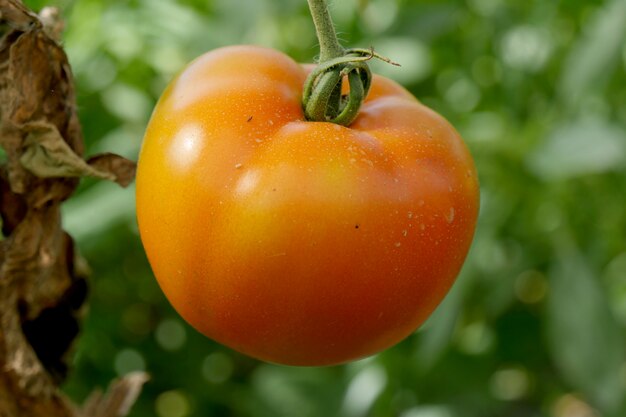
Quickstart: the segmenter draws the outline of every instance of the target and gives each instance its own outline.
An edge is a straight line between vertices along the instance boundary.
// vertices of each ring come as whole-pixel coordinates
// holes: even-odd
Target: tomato
[[[151,117],[139,157],[136,190],[139,231],[151,266],[164,293],[182,317],[203,334],[238,351],[263,360],[290,365],[332,365],[371,355],[406,338],[430,315],[452,285],[462,265],[473,236],[478,210],[478,179],[472,159],[457,131],[443,118],[417,101],[411,94],[391,80],[374,75],[372,88],[356,120],[350,127],[304,120],[301,102],[303,83],[310,68],[298,64],[280,52],[251,45],[218,49],[196,59],[166,88]]]

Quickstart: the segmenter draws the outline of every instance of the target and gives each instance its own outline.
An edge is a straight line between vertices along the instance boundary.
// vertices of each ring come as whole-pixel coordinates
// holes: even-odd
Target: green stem
[[[326,0],[308,0],[309,6],[315,27],[320,46],[320,56],[319,61],[322,63],[328,60],[342,56],[344,55],[344,50],[341,46],[338,41],[333,23],[331,18]]]
[[[318,67],[312,71],[305,83],[303,98],[303,110],[307,120],[337,123],[341,125],[348,126],[358,115],[359,109],[367,94],[371,80],[371,75],[364,59],[357,53],[347,53],[338,41],[326,0],[307,0],[311,12],[320,46],[320,55]],[[346,97],[342,93],[342,85],[346,78],[350,86],[350,92]]]
[[[309,7],[311,12],[320,46],[320,54],[319,65],[311,71],[304,85],[302,102],[304,114],[307,120],[311,121],[330,122],[345,126],[349,126],[357,117],[361,106],[367,96],[371,83],[372,75],[366,62],[373,58],[377,58],[394,65],[396,64],[370,50],[359,48],[345,49],[339,44],[328,8],[326,0],[308,0]],[[342,94],[342,85],[345,80],[349,83],[349,92],[346,96]]]

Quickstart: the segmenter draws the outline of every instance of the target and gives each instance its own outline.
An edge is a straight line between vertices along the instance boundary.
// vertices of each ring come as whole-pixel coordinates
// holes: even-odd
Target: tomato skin
[[[250,46],[233,46],[212,51],[195,60],[168,86],[155,109],[144,138],[137,171],[137,213],[141,238],[157,280],[172,305],[197,330],[215,340],[251,356],[271,362],[292,365],[332,365],[368,356],[399,342],[420,326],[444,297],[461,268],[473,237],[478,209],[478,180],[471,156],[456,131],[442,117],[419,103],[411,94],[392,81],[375,75],[372,89],[355,122],[349,127],[304,120],[301,104],[302,88],[308,69],[274,50]]]

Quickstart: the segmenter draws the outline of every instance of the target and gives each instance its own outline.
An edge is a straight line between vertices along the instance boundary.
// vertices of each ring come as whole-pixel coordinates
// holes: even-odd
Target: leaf
[[[149,380],[149,376],[143,372],[133,372],[121,378],[112,382],[106,395],[104,395],[99,391],[93,392],[86,401],[83,411],[80,415],[86,417],[122,417],[127,415],[138,397],[144,384]]]
[[[560,91],[566,105],[573,105],[582,97],[591,90],[596,89],[609,79],[613,71],[619,62],[619,57],[626,33],[626,3],[622,0],[606,1],[606,6],[600,10],[590,24],[588,29],[572,49],[564,64],[561,78]]]
[[[128,186],[134,180],[136,169],[136,163],[118,155],[110,153],[105,153],[90,158],[87,162],[89,165],[99,171],[111,173],[115,176],[115,182],[124,187]]]
[[[4,0],[0,2],[0,23],[6,24],[15,29],[22,31],[27,31],[32,28],[33,25],[39,25],[39,21],[34,13],[29,10],[17,0]]]
[[[450,343],[461,312],[463,301],[466,294],[472,281],[470,276],[461,276],[453,286],[448,294],[419,331],[420,337],[420,342],[415,353],[415,360],[419,363],[421,368],[425,371],[432,369],[437,363],[440,358],[445,352]]]
[[[530,170],[537,176],[549,181],[565,179],[597,173],[602,173],[618,169],[622,169],[626,161],[626,131],[621,127],[599,121],[584,121],[558,128],[530,155],[527,163]]]
[[[24,151],[19,160],[25,168],[38,177],[45,178],[78,177],[87,176],[114,181],[123,186],[127,185],[132,181],[135,170],[135,164],[119,156],[111,154],[106,154],[94,157],[88,163],[75,153],[63,139],[54,125],[43,122],[33,122],[26,125],[24,129],[29,134],[24,142]]]
[[[341,400],[342,390],[338,390],[336,385],[325,383],[336,375],[331,367],[311,368],[281,367],[265,364],[256,368],[251,380],[252,395],[255,400],[252,410],[248,409],[246,415],[256,416],[287,417],[297,416],[302,417],[311,417],[336,415]]]
[[[59,8],[47,6],[40,10],[39,18],[42,23],[44,29],[49,38],[54,40],[57,42],[61,42],[61,36],[63,31],[65,27],[65,22],[61,18]]]
[[[553,359],[566,381],[574,388],[582,391],[605,413],[609,414],[617,410],[624,398],[623,388],[620,377],[620,370],[624,361],[624,342],[621,336],[620,329],[610,311],[607,299],[598,280],[590,269],[582,255],[571,250],[555,261],[550,273],[550,290],[547,308],[547,324],[549,348]]]

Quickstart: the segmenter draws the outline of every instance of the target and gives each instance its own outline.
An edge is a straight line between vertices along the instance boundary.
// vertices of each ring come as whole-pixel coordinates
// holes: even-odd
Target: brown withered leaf
[[[14,0],[2,0],[0,3],[0,22],[9,26],[13,29],[16,29],[22,31],[27,31],[34,25],[40,25],[39,21],[34,13],[25,7],[20,1]]]
[[[59,10],[55,7],[44,7],[39,14],[39,18],[43,25],[44,30],[49,37],[55,41],[60,42],[62,33],[65,27],[64,21],[61,19]]]
[[[38,16],[26,8],[20,0],[0,0],[0,145],[4,148],[6,161],[0,168],[0,213],[3,237],[0,241],[0,408],[0,416],[41,417],[118,417],[127,414],[146,379],[145,374],[131,375],[113,384],[108,395],[96,394],[83,412],[69,402],[58,387],[68,368],[67,358],[73,341],[80,329],[79,324],[87,291],[85,275],[88,268],[79,261],[71,238],[62,228],[60,205],[75,191],[81,176],[89,176],[111,180],[125,186],[133,180],[135,164],[119,156],[108,154],[96,156],[87,161],[83,160],[84,144],[77,113],[72,74],[68,59],[59,42],[63,26],[56,9],[46,9]]]
[[[90,166],[99,171],[113,174],[115,177],[114,181],[123,187],[128,186],[134,179],[136,171],[136,163],[118,155],[110,153],[105,153],[94,156],[88,159],[87,162]]]
[[[114,181],[126,187],[134,177],[135,167],[134,163],[120,156],[112,154],[106,154],[94,157],[88,163],[74,152],[65,141],[53,124],[42,122],[32,122],[25,125],[23,129],[27,134],[23,144],[23,152],[20,158],[21,165],[37,177],[45,178],[81,177],[87,176]]]
[[[82,137],[76,116],[74,91],[71,82],[71,71],[67,62],[67,57],[57,43],[51,40],[41,29],[21,34],[12,44],[10,50],[8,73],[11,84],[5,94],[8,100],[3,104],[4,122],[18,129],[27,123],[44,120],[55,125],[63,138],[77,154],[82,155],[83,151]]]
[[[145,372],[132,372],[119,379],[112,382],[105,396],[99,391],[94,391],[87,399],[81,413],[81,417],[117,417],[127,415],[141,391],[142,386],[150,379]]]

